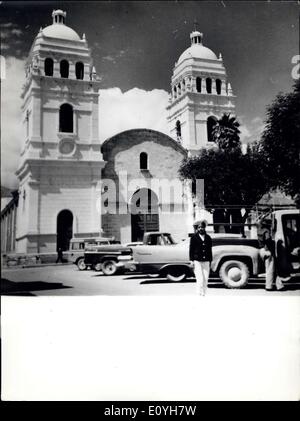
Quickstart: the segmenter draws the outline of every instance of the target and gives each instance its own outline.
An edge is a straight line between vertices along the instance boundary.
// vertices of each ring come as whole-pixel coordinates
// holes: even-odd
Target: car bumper
[[[122,262],[117,263],[119,264],[121,263],[122,267],[126,270],[124,271],[128,271],[132,272],[136,271],[137,267],[136,262],[135,262],[132,260],[124,262],[120,263]]]

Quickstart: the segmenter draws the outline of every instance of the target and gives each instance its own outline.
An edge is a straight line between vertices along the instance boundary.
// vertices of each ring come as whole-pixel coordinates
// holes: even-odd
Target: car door
[[[133,250],[135,260],[141,264],[158,264],[161,266],[168,263],[176,263],[189,262],[189,242],[187,241],[178,244],[168,245],[148,245],[136,246]]]
[[[300,272],[300,213],[298,214],[288,214],[282,216],[282,229],[283,233],[282,237],[277,239],[277,251],[280,256],[278,254],[278,258],[285,260],[281,263],[284,264],[288,267],[290,267],[292,273]]]

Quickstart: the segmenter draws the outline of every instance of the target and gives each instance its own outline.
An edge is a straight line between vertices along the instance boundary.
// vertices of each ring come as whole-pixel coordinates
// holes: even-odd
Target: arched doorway
[[[142,241],[145,232],[154,231],[159,231],[159,212],[158,199],[156,194],[152,190],[145,188],[137,190],[132,197],[129,205],[129,209],[131,214],[131,233],[132,241]]]
[[[65,251],[69,249],[70,238],[71,239],[73,235],[73,215],[71,211],[67,210],[63,210],[58,214],[57,219],[57,251],[60,247],[63,251]]]

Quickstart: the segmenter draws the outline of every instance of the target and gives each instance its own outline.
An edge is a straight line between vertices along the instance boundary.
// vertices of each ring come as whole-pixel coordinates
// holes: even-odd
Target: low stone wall
[[[22,267],[40,265],[44,264],[55,263],[57,258],[57,253],[51,253],[29,254],[22,254],[17,253],[13,254],[1,254],[1,261],[2,267],[10,268],[11,267]],[[67,264],[67,259],[66,262]]]

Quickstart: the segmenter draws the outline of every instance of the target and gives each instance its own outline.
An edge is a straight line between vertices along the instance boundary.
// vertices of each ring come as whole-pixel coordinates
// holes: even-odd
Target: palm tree
[[[216,121],[212,131],[212,139],[224,153],[231,153],[234,155],[241,153],[241,144],[239,135],[240,131],[239,129],[240,125],[234,116],[225,113],[220,119]],[[235,209],[229,207],[228,211],[225,211],[225,209],[219,210],[219,215],[217,212],[214,216],[214,222],[220,222],[216,220],[220,218],[225,222],[229,222],[231,217],[232,222],[237,223],[241,223],[242,221],[241,208]],[[225,224],[225,232],[233,232],[240,233],[242,228],[238,226],[230,226]]]
[[[241,147],[240,138],[239,136],[240,132],[239,127],[241,126],[234,116],[231,117],[230,114],[224,114],[216,123],[213,129],[212,134],[213,139],[219,147],[221,149],[225,151],[228,150],[233,150]]]

